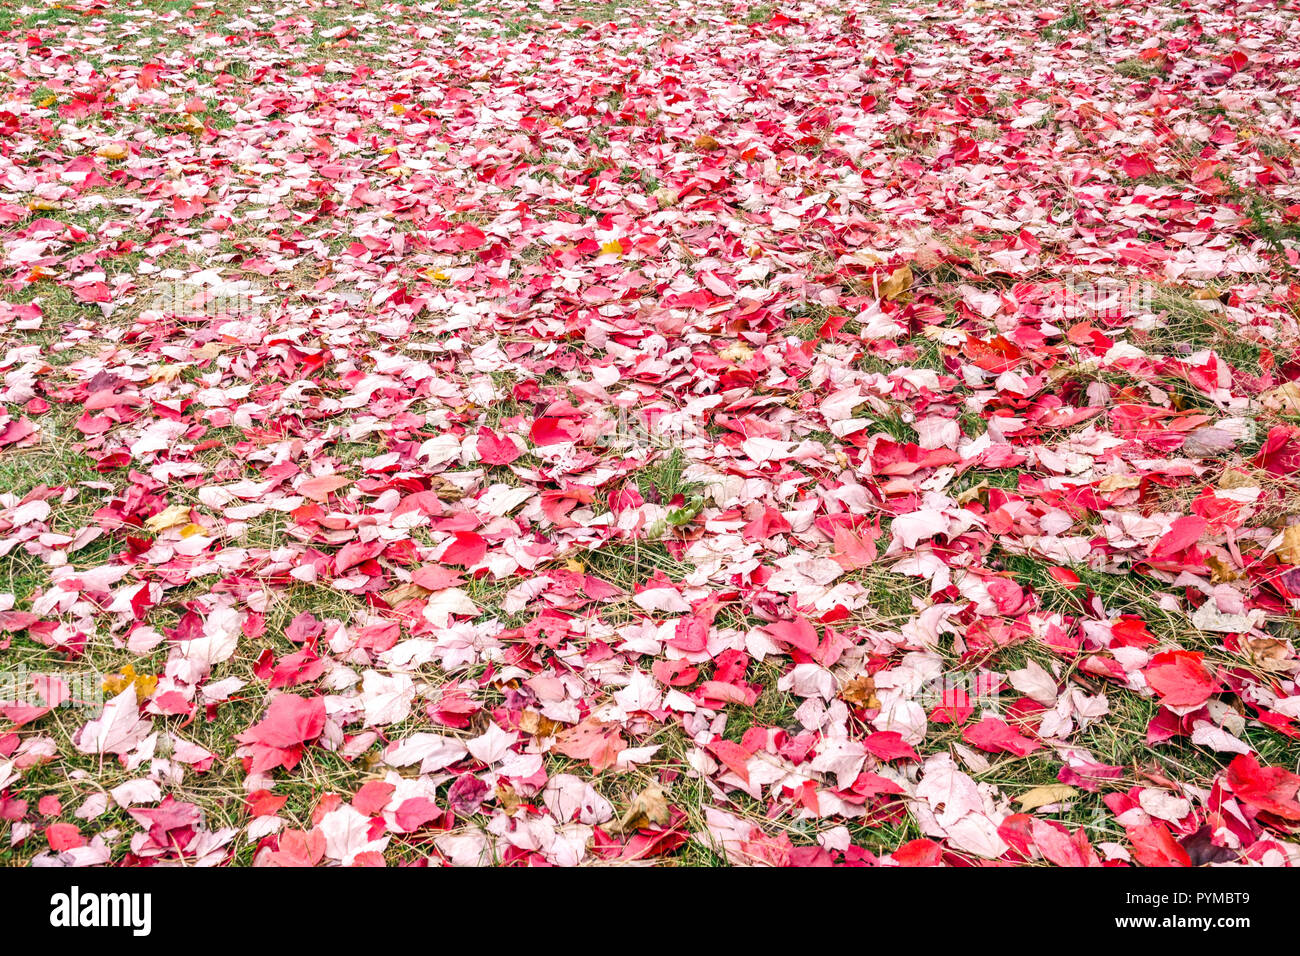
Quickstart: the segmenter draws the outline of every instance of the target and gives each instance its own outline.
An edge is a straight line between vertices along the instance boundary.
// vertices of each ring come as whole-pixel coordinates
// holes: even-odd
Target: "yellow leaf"
[[[187,538],[197,534],[205,533],[206,529],[202,525],[191,522],[183,527],[180,532],[181,538]]]
[[[601,254],[621,255],[624,251],[622,244],[618,239],[614,239],[601,244],[600,249]]]
[[[161,531],[171,527],[188,523],[190,510],[189,506],[183,505],[170,505],[161,512],[145,520],[145,529],[155,534]]]
[[[32,211],[52,211],[60,208],[59,203],[49,200],[38,198],[28,202],[27,208]]]
[[[391,105],[393,114],[398,115],[403,115],[406,111],[406,107],[399,103],[395,103]]]
[[[105,693],[114,696],[121,694],[130,685],[135,684],[137,700],[143,700],[152,695],[156,688],[158,680],[156,676],[148,675],[137,675],[132,664],[127,664],[121,671],[105,676],[102,683]]]
[[[564,565],[567,570],[571,572],[580,574],[585,573],[585,568],[581,561],[571,558],[565,561]]]
[[[1070,786],[1062,784],[1054,784],[1034,788],[1015,799],[1019,803],[1022,811],[1030,811],[1045,806],[1062,802],[1077,795],[1077,790]]]
[[[124,144],[118,143],[110,143],[96,149],[95,154],[98,157],[116,161],[125,160],[129,154],[127,148]]]
[[[115,696],[123,692],[127,686],[134,682],[135,675],[133,665],[128,664],[119,672],[106,675],[101,683],[106,694]]]
[[[135,684],[137,700],[143,700],[151,696],[156,689],[158,681],[157,676],[151,675],[140,675],[135,678]]]

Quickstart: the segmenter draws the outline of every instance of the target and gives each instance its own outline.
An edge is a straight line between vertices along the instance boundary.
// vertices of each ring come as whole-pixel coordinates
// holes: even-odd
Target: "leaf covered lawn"
[[[42,865],[755,864],[778,865],[1291,865],[1300,860],[1298,610],[1300,598],[1300,8],[1293,2],[719,2],[715,0],[378,2],[102,0],[0,8],[0,842],[0,863]]]

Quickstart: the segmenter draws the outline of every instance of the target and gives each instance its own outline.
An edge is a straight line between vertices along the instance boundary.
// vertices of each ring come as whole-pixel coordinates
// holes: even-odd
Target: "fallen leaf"
[[[1073,787],[1061,783],[1036,787],[1015,798],[1020,807],[1022,812],[1028,812],[1044,806],[1061,803],[1076,796],[1079,792]]]
[[[1282,532],[1282,542],[1274,552],[1280,561],[1293,565],[1300,565],[1300,524],[1292,524],[1284,528]]]
[[[653,824],[661,826],[667,825],[672,819],[671,809],[664,791],[658,785],[652,785],[639,793],[633,800],[624,813],[611,828],[616,833],[627,834]]]
[[[145,529],[155,534],[163,530],[180,525],[188,524],[191,508],[186,505],[175,504],[168,506],[163,510],[145,520]]]
[[[902,299],[911,289],[913,281],[913,275],[909,265],[903,265],[893,270],[886,279],[879,284],[879,293],[882,298],[892,301]]]
[[[880,707],[880,702],[876,695],[876,686],[872,677],[863,675],[845,682],[841,687],[839,696],[846,702],[869,709],[876,709]]]

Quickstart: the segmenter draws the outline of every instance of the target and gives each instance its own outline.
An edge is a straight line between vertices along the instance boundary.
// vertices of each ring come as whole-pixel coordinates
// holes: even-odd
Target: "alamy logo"
[[[68,893],[54,894],[51,898],[50,925],[57,928],[130,927],[136,937],[148,936],[151,931],[151,893],[132,893],[82,892],[74,884]]]

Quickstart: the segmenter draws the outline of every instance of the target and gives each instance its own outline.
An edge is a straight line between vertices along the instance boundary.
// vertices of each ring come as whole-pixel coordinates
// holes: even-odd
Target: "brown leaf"
[[[1290,657],[1290,650],[1287,642],[1272,638],[1245,638],[1242,642],[1248,656],[1255,665],[1266,671],[1277,672],[1290,672],[1300,667],[1300,663]]]
[[[433,592],[413,582],[404,582],[383,593],[381,597],[390,607],[394,608],[403,603],[410,600],[423,598]]]
[[[913,275],[908,265],[904,265],[894,270],[890,274],[879,286],[879,293],[882,298],[892,301],[901,299],[911,288],[913,281]]]
[[[192,367],[192,363],[180,363],[178,364],[157,364],[149,366],[149,382],[154,383],[161,382],[170,383],[180,376],[186,368]]]
[[[214,359],[228,348],[230,344],[214,341],[206,342],[201,348],[191,350],[191,355],[200,361]]]
[[[431,490],[435,492],[440,500],[447,501],[459,501],[465,493],[460,487],[440,476],[431,476]]]
[[[521,799],[514,789],[507,785],[502,783],[498,783],[495,789],[496,795],[501,805],[504,812],[507,816],[512,816],[517,810],[521,803]]]
[[[722,149],[721,145],[715,138],[708,134],[701,134],[694,142],[694,147],[698,150],[707,151]]]
[[[520,715],[520,729],[524,732],[533,736],[548,737],[554,736],[563,729],[564,725],[545,717],[537,711],[525,708]]]
[[[959,505],[963,505],[975,500],[980,499],[985,495],[990,488],[989,482],[983,479],[975,485],[960,492],[955,499]]]
[[[1215,584],[1233,581],[1242,577],[1242,573],[1238,571],[1225,561],[1215,555],[1207,555],[1205,559],[1206,565],[1211,569],[1211,581]]]
[[[1259,397],[1264,408],[1275,413],[1291,415],[1300,415],[1300,383],[1289,381],[1264,393]]]
[[[620,834],[626,834],[653,824],[663,826],[671,822],[671,807],[663,790],[657,785],[651,785],[636,796],[623,815],[611,829]]]
[[[925,269],[934,269],[943,264],[944,249],[934,243],[928,243],[918,249],[913,258],[918,267]]]
[[[858,250],[851,253],[848,253],[840,257],[841,262],[865,266],[869,267],[880,264],[884,260],[879,256],[866,250]]]
[[[880,702],[875,694],[876,687],[873,677],[863,675],[847,681],[840,690],[840,697],[849,703],[871,709],[880,708]]]

